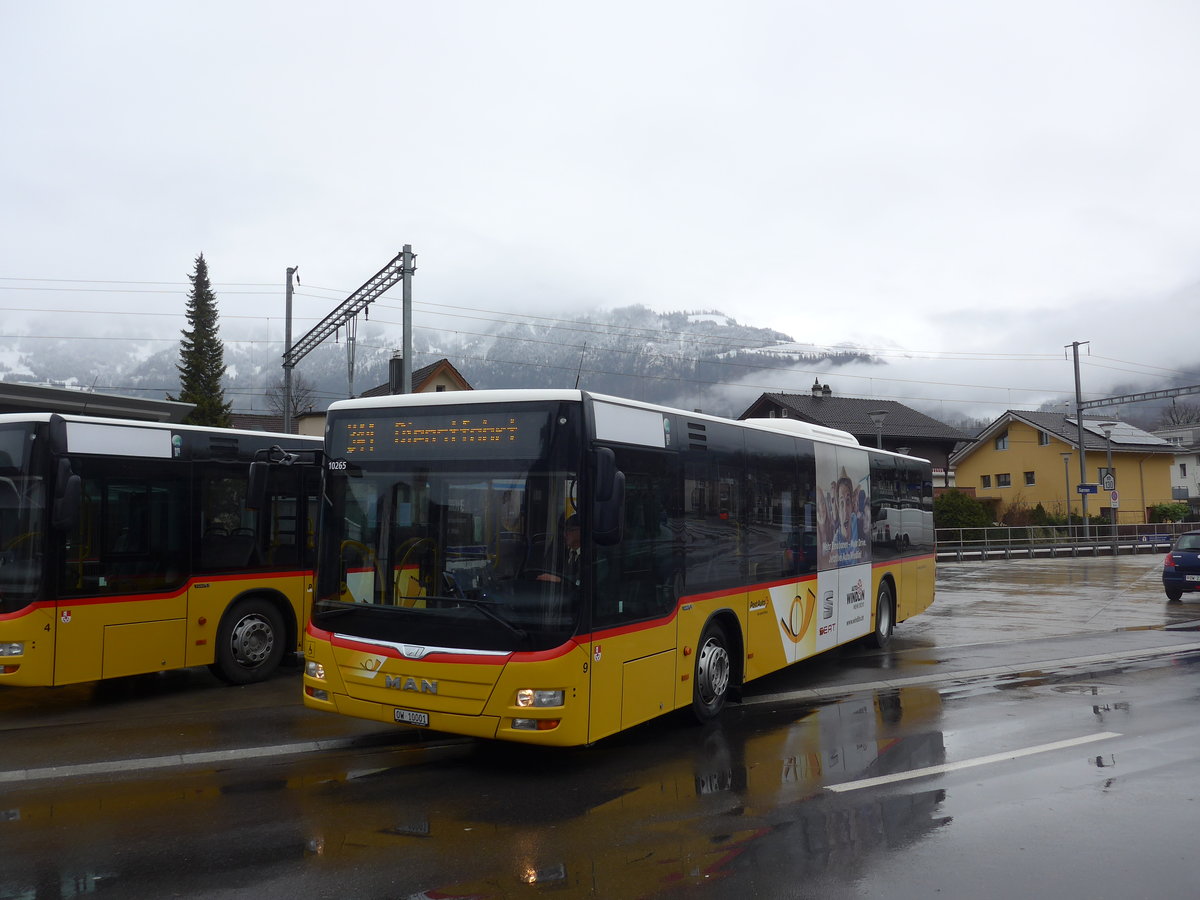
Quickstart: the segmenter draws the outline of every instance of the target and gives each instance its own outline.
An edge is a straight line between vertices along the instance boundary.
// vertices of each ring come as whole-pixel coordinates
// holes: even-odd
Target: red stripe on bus
[[[143,594],[133,593],[98,596],[63,597],[55,601],[38,601],[14,612],[0,614],[0,621],[12,620],[30,614],[37,609],[56,609],[61,608],[174,599],[184,594],[197,584],[209,584],[215,582],[245,581],[254,583],[255,588],[263,586],[262,582],[281,578],[304,577],[311,577],[311,572],[297,571],[295,572],[273,572],[264,576],[259,573],[253,575],[237,574],[206,576],[197,576],[190,579],[181,587],[170,591]]]

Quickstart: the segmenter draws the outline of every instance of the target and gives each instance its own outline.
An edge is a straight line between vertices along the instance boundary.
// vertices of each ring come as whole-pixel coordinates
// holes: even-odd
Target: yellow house
[[[1176,448],[1167,441],[1125,423],[1104,418],[1083,416],[1085,462],[1081,476],[1078,419],[1058,413],[1009,411],[986,428],[975,441],[952,455],[957,487],[974,489],[977,499],[998,501],[999,515],[1040,504],[1049,514],[1082,513],[1080,485],[1094,486],[1095,493],[1087,493],[1087,514],[1112,520],[1115,508],[1117,523],[1142,523],[1149,520],[1148,510],[1157,504],[1172,502],[1171,470]],[[1106,483],[1111,455],[1112,483]]]

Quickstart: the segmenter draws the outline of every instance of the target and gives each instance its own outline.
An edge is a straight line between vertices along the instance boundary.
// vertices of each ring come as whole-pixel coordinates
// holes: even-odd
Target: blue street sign
[[[1099,485],[1093,483],[1091,484],[1077,484],[1077,492],[1082,495],[1085,494],[1098,494]]]

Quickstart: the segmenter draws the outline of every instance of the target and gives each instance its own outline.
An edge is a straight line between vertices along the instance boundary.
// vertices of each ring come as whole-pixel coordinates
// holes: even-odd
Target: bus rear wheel
[[[871,644],[880,649],[886,649],[891,642],[895,621],[895,604],[891,589],[887,582],[881,582],[877,593],[876,606],[875,627],[870,639]]]
[[[248,684],[264,680],[277,669],[285,653],[285,629],[282,616],[274,605],[263,599],[247,599],[234,604],[223,617],[219,628],[214,662],[210,668],[219,678],[232,684]]]
[[[693,680],[693,692],[692,709],[694,717],[701,723],[705,723],[718,716],[725,704],[729,691],[732,667],[727,636],[723,627],[718,622],[709,622],[702,633],[696,658]]]

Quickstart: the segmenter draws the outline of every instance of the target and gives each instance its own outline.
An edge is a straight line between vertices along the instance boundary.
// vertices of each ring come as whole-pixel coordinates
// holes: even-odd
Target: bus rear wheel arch
[[[249,597],[234,602],[226,611],[218,628],[214,662],[210,668],[221,679],[232,684],[247,684],[265,680],[277,669],[285,654],[288,644],[288,630],[283,614],[270,600],[262,597]]]

